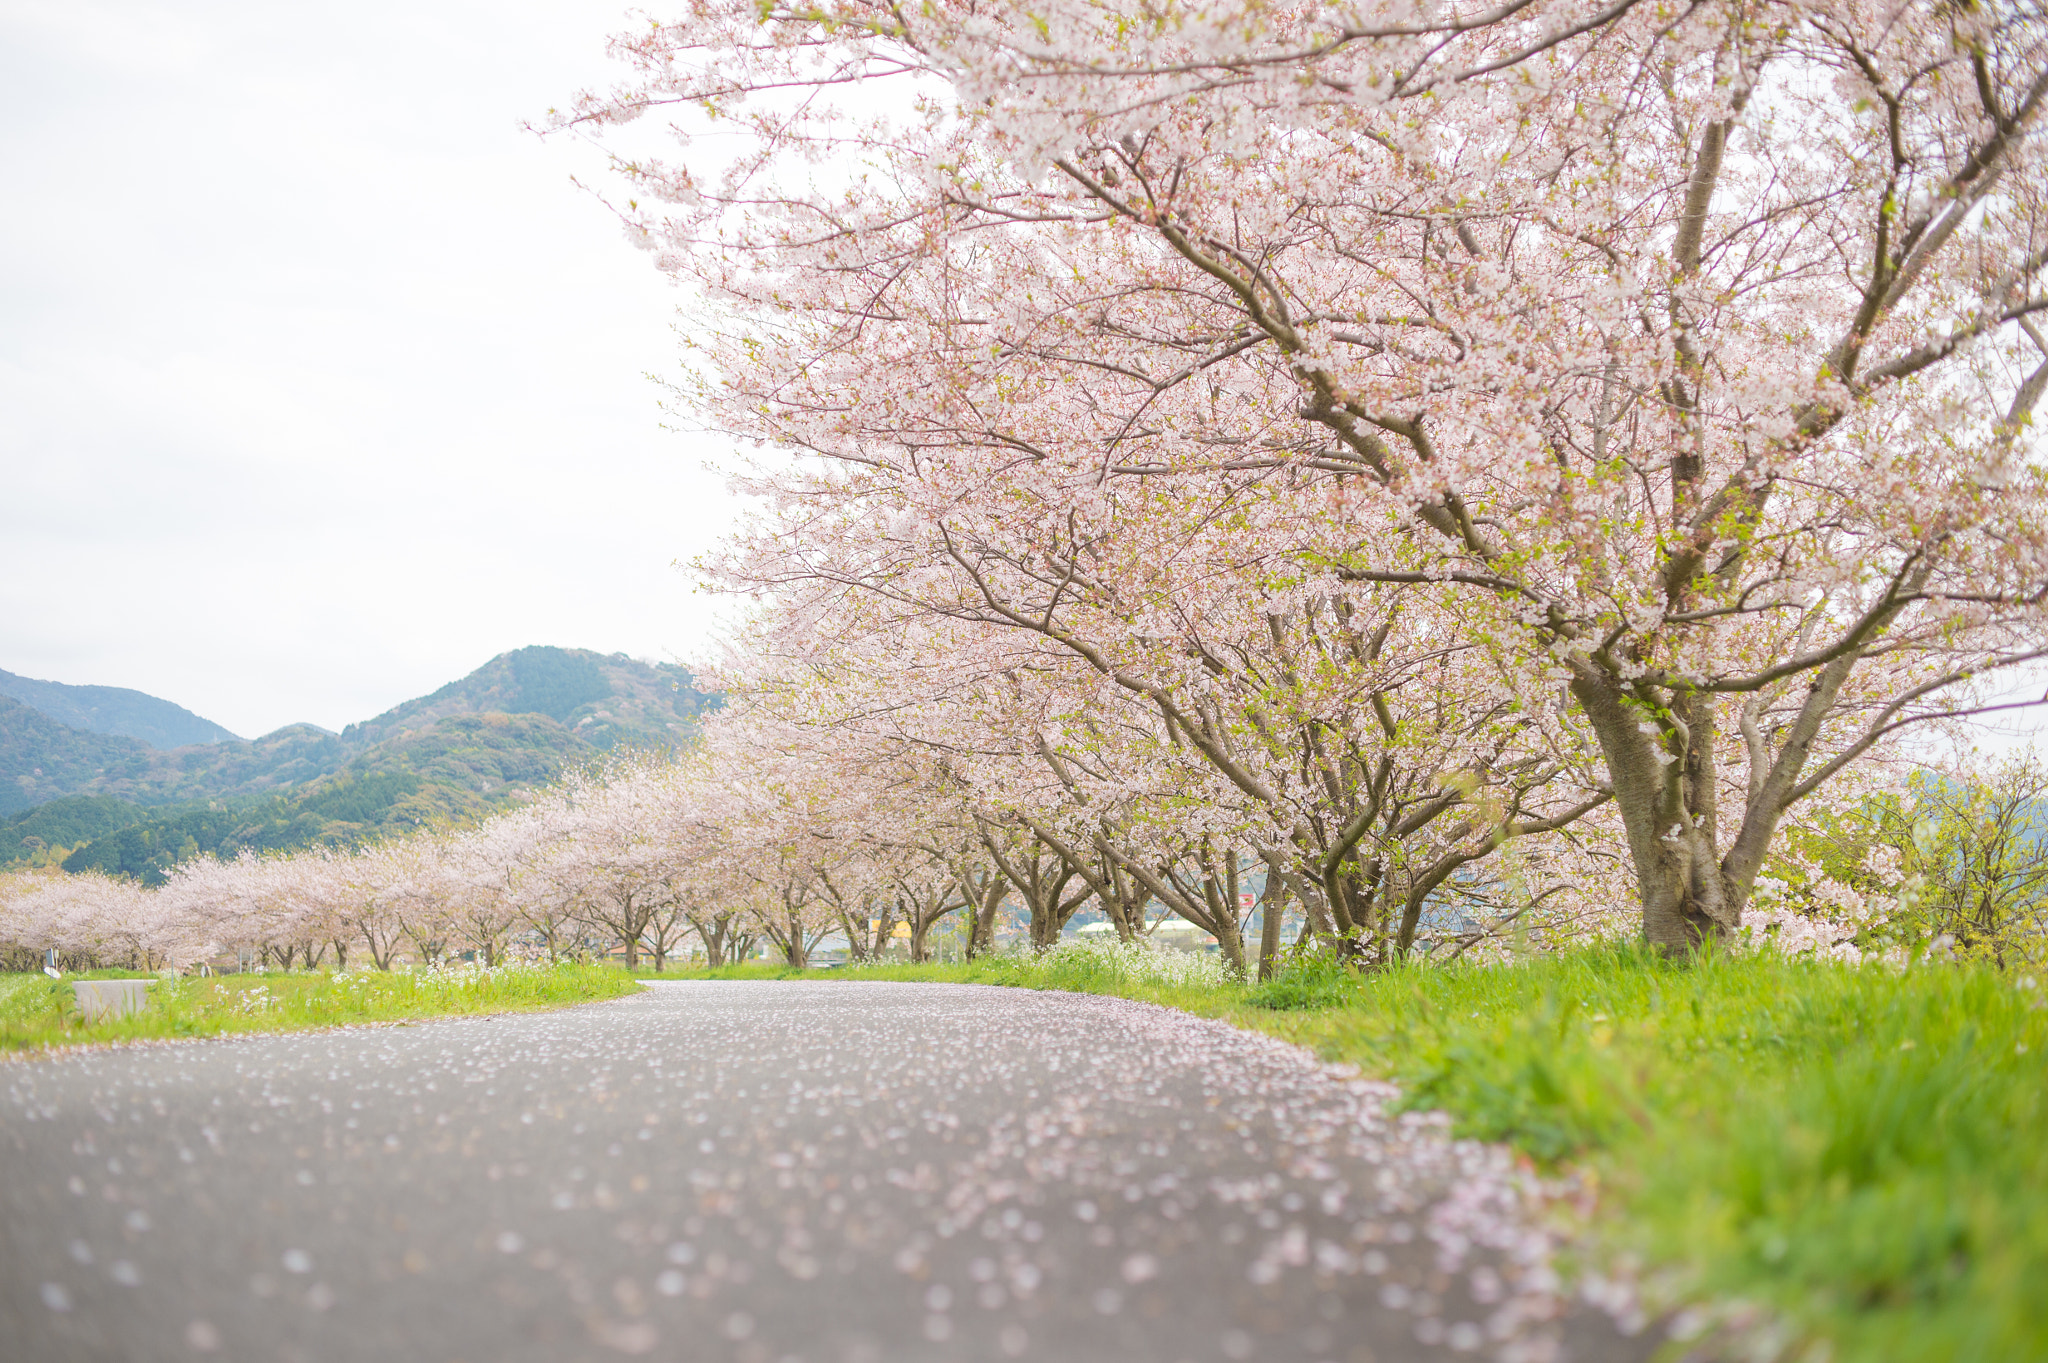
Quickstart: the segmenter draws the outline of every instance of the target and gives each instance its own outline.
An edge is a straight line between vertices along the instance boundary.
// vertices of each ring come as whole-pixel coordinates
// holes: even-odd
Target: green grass
[[[1004,955],[961,965],[852,967],[815,978],[961,981],[1112,994],[1166,1004],[1279,1036],[1403,1085],[1408,1105],[1448,1110],[1461,1134],[1511,1143],[1541,1165],[1585,1171],[1602,1191],[1590,1232],[1602,1250],[1635,1256],[1683,1299],[1766,1304],[1800,1341],[1825,1342],[1838,1363],[2048,1359],[2048,990],[1982,968],[1935,966],[1899,972],[1756,955],[1672,962],[1631,950],[1601,949],[1501,966],[1403,968],[1365,977],[1309,963],[1262,987],[1149,979],[1117,962],[1066,952],[1042,962]]]
[[[1681,1273],[1692,1292],[1765,1302],[1802,1333],[1829,1340],[1842,1360],[2048,1359],[2048,1133],[2048,1020],[2039,991],[1984,969],[1936,967],[1904,973],[1756,956],[1673,964],[1629,952],[1603,951],[1492,969],[1402,971],[1361,983],[1344,1007],[1276,1016],[1266,1028],[1402,1082],[1412,1103],[1448,1109],[1466,1134],[1510,1142],[1544,1162],[1579,1161],[1597,1172],[1625,1219],[1611,1241]]]
[[[666,971],[656,972],[649,966],[643,966],[633,972],[636,978],[647,980],[679,980],[792,979],[820,973],[794,970],[779,960],[757,960],[729,964],[713,969],[679,967],[672,965]]]
[[[638,991],[640,984],[624,972],[608,966],[568,966],[437,971],[248,973],[217,977],[160,979],[150,991],[146,1009],[134,1015],[85,1024],[77,1013],[72,981],[81,978],[134,978],[136,972],[102,971],[53,980],[42,974],[0,974],[0,1051],[21,1052],[53,1047],[147,1039],[200,1037],[243,1032],[272,1032],[444,1016],[538,1010],[616,997]]]

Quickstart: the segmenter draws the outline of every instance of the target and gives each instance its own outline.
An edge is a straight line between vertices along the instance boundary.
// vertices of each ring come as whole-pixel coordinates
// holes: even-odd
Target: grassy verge
[[[650,967],[642,967],[634,972],[635,977],[644,980],[678,980],[793,979],[828,975],[835,972],[797,971],[778,961],[769,960],[734,963],[714,969],[671,968],[658,973]]]
[[[1112,954],[1058,953],[1042,962],[1005,956],[952,967],[883,966],[833,972],[821,978],[945,980],[1099,992],[1153,1001],[1280,1036],[1404,1085],[1410,1104],[1449,1110],[1464,1134],[1511,1143],[1542,1164],[1586,1170],[1603,1190],[1595,1234],[1609,1250],[1634,1256],[1689,1298],[1764,1304],[1792,1333],[1792,1356],[1870,1363],[2048,1358],[2048,1014],[2040,983],[1975,968],[1940,966],[1898,972],[1755,955],[1672,963],[1631,951],[1599,950],[1496,967],[1401,969],[1366,978],[1309,966],[1259,990],[1228,982],[1157,979]]]
[[[78,1015],[71,981],[81,978],[134,978],[134,972],[108,971],[53,980],[42,974],[0,974],[0,1053],[17,1053],[51,1047],[147,1039],[199,1037],[244,1032],[273,1032],[431,1017],[544,1009],[636,993],[640,983],[617,969],[595,965],[428,971],[252,973],[221,977],[160,979],[150,990],[146,1009],[134,1015],[85,1024]]]

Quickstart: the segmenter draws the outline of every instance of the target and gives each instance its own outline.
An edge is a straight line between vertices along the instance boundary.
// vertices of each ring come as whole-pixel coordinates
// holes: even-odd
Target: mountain
[[[667,746],[693,730],[698,715],[717,704],[716,698],[697,689],[690,671],[672,664],[645,664],[622,654],[605,655],[550,647],[528,647],[500,655],[465,677],[343,731],[343,742],[376,742],[451,715],[490,713],[547,715],[595,746]]]
[[[131,737],[157,749],[233,741],[238,737],[222,727],[171,702],[128,688],[87,685],[79,686],[27,678],[0,669],[0,695],[30,706],[62,725],[85,732]]]
[[[66,870],[96,868],[155,881],[174,862],[199,851],[230,855],[241,846],[260,850],[348,844],[429,825],[471,820],[516,803],[559,773],[612,747],[666,747],[684,740],[719,697],[699,690],[687,669],[580,650],[533,646],[500,655],[462,679],[333,735],[312,725],[292,725],[252,741],[234,740],[155,751],[137,739],[70,729],[29,707],[0,697],[0,777],[0,844],[0,864],[65,854]]]

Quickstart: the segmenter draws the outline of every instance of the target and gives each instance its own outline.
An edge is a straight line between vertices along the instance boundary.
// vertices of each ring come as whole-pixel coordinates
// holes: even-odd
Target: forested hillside
[[[0,784],[0,814],[11,813],[68,793],[92,790],[133,780],[148,771],[153,755],[147,745],[134,738],[92,733],[68,728],[28,705],[0,695],[0,769],[8,779]]]
[[[152,811],[131,802],[107,796],[66,796],[0,820],[0,864],[60,862],[68,850],[150,816]]]
[[[59,860],[69,870],[94,868],[155,881],[171,866],[193,854],[349,845],[382,835],[472,819],[509,806],[562,771],[615,746],[654,748],[674,745],[718,699],[697,689],[688,670],[580,650],[532,647],[501,655],[468,676],[335,735],[311,725],[291,725],[255,740],[198,744],[159,753],[134,737],[91,733],[62,725],[30,706],[0,697],[0,815],[0,864]]]

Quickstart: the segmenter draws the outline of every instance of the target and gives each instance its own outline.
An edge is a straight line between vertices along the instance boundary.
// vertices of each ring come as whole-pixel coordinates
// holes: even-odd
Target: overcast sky
[[[703,468],[726,450],[664,429],[650,372],[675,370],[674,294],[571,175],[602,182],[602,162],[587,148],[522,132],[520,122],[613,75],[602,44],[625,20],[618,0],[361,0],[345,8],[223,0],[0,0],[0,203],[0,669],[58,681],[134,687],[175,701],[246,736],[305,719],[335,729],[462,675],[503,650],[540,642],[685,660],[704,654],[712,607],[671,564],[709,546],[734,510],[721,479]]]

